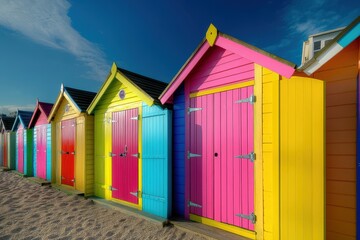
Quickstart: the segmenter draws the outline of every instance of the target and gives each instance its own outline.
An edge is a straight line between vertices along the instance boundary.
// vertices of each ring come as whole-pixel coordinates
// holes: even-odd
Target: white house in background
[[[321,50],[324,46],[338,35],[345,27],[335,29],[315,34],[309,36],[308,40],[304,41],[303,45],[302,56],[302,61],[301,63],[302,65],[313,57],[315,53]]]

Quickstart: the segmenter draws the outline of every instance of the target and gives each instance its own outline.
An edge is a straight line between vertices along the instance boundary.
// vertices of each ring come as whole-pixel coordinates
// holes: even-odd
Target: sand
[[[120,211],[114,210],[95,203],[91,200],[78,196],[72,196],[48,186],[42,186],[35,184],[13,172],[0,172],[0,239],[17,239],[15,240],[28,239],[102,239],[204,239],[206,238],[190,232],[185,232],[175,227],[162,227],[158,224],[143,219],[139,217],[128,215]]]

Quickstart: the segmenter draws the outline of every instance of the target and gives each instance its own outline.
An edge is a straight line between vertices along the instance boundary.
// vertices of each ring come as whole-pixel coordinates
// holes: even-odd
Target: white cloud
[[[29,104],[27,105],[6,105],[0,106],[0,114],[8,114],[14,112],[16,112],[18,110],[29,111],[33,111],[35,109],[35,105]]]
[[[0,0],[0,25],[17,32],[19,32],[40,44],[53,48],[65,51],[73,55],[79,60],[85,63],[91,70],[90,76],[94,79],[101,81],[105,78],[108,68],[104,54],[99,47],[87,40],[77,31],[71,25],[71,20],[68,14],[69,9],[72,5],[66,0],[15,0]]]

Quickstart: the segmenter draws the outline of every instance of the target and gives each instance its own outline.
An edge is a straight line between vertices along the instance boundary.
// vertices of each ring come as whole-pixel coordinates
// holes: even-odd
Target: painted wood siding
[[[33,163],[33,134],[34,130],[32,129],[26,129],[28,130],[24,130],[24,174],[27,176],[34,176],[34,173],[33,168],[34,170]]]
[[[51,182],[52,182],[53,177],[52,172],[53,165],[52,162],[52,137],[53,127],[51,123],[47,124],[47,129],[46,144],[47,142],[46,151],[47,158],[46,161],[46,179]],[[35,131],[34,132],[35,134]]]
[[[112,123],[111,125],[112,117],[112,112],[133,108],[142,106],[141,99],[128,88],[123,85],[122,83],[115,79],[109,86],[98,103],[94,110],[95,139],[94,142],[95,146],[94,171],[94,192],[96,196],[108,199],[112,198],[111,192],[109,188],[112,182],[111,175],[112,168],[111,167],[111,162],[112,158],[108,156],[112,149]],[[125,89],[125,99],[121,100],[118,95],[120,89]]]
[[[85,120],[85,193],[88,195],[93,195],[94,193],[94,116],[87,116]]]
[[[311,78],[293,77],[290,79],[281,79],[280,84],[280,183],[280,239],[325,239],[325,125],[325,98],[324,94],[325,86],[323,81],[317,80]]]
[[[169,218],[171,214],[171,199],[172,191],[171,168],[172,164],[171,160],[172,138],[171,134],[172,130],[172,111],[168,110],[156,105],[150,107],[143,103],[142,130],[142,187],[143,211],[165,218]]]
[[[182,84],[177,90],[174,95],[173,110],[173,156],[172,154],[173,162],[173,215],[178,216],[184,217],[185,211],[185,104],[184,85]]]
[[[262,119],[262,130],[263,134],[262,139],[263,144],[262,148],[263,178],[263,209],[264,239],[279,239],[279,218],[278,193],[279,195],[278,179],[276,179],[276,175],[280,173],[278,172],[279,166],[279,128],[278,130],[279,122],[279,82],[280,76],[274,72],[259,66],[261,69],[260,74],[262,74],[262,105],[263,103],[262,112],[263,112]]]
[[[0,133],[0,166],[4,166],[3,158],[4,150],[4,134],[2,133]]]
[[[357,102],[356,95],[360,39],[357,39],[312,75],[314,77],[326,81],[326,152],[327,165],[326,170],[326,208],[327,220],[326,227],[328,240],[342,239],[347,240],[354,240],[356,237],[356,154],[356,132],[357,128],[356,123],[356,106]]]
[[[191,79],[190,86],[190,92],[198,91],[220,86],[236,83],[243,81],[250,80],[254,78],[254,64],[250,61],[240,56],[222,48],[215,46],[208,51],[198,65],[193,71],[187,78]]]
[[[37,127],[34,127],[33,134],[33,155],[32,153],[33,161],[33,174],[36,178],[37,176]]]
[[[15,170],[16,164],[16,132],[10,132],[9,135],[9,144],[8,149],[9,147],[8,157],[9,165],[9,169]]]

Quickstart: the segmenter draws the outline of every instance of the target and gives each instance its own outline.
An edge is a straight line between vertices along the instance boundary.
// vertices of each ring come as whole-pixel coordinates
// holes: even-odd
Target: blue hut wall
[[[24,131],[24,174],[27,176],[33,176],[34,173],[33,170],[33,129],[28,129]]]
[[[52,132],[52,128],[51,123],[47,125],[47,147],[46,151],[47,157],[46,164],[47,169],[46,167],[47,174],[46,172],[46,179],[49,181],[53,180],[52,179],[52,147],[51,142]]]
[[[178,216],[184,216],[185,210],[185,102],[184,85],[182,84],[177,90],[174,95],[173,110],[173,174],[173,215]]]
[[[172,129],[171,123],[172,111],[156,105],[149,107],[144,103],[142,113],[142,189],[143,211],[160,216],[167,219],[171,214],[171,198],[172,193],[171,189],[172,185],[171,176],[171,146],[172,139],[171,135]]]

